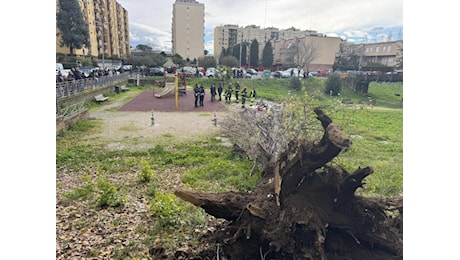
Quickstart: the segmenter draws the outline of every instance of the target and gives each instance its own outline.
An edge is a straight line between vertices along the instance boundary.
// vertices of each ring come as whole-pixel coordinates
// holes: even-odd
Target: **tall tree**
[[[83,16],[78,0],[59,0],[59,10],[56,15],[57,27],[58,29],[57,36],[60,36],[60,46],[62,47],[66,46],[69,47],[71,55],[74,55],[74,50],[82,48],[89,45],[89,32],[88,25]]]
[[[259,44],[257,40],[255,38],[251,43],[250,47],[250,51],[249,64],[251,67],[258,67],[259,61],[258,52],[259,54]]]
[[[227,56],[227,51],[223,46],[220,54],[219,57],[219,64],[221,64],[224,57]]]
[[[308,67],[308,66],[313,60],[319,56],[319,48],[315,42],[312,42],[308,44],[304,41],[299,39],[295,39],[295,44],[292,44],[288,50],[288,58],[287,60],[291,62],[297,67],[302,67],[300,68]]]
[[[231,68],[231,67],[235,67],[238,66],[239,61],[238,60],[236,57],[232,56],[227,56],[223,58],[221,62],[221,65],[227,66]]]
[[[272,67],[274,59],[273,56],[273,48],[270,41],[267,41],[265,44],[262,55],[262,66],[266,68]]]
[[[185,65],[185,61],[184,61],[183,57],[178,54],[176,54],[172,57],[172,61],[176,64],[180,66],[184,66]]]
[[[217,66],[216,61],[214,57],[215,56],[205,56],[203,57],[199,57],[198,60],[198,64],[202,67],[206,68],[206,69],[210,67],[215,67]]]
[[[149,53],[153,52],[153,51],[152,47],[151,47],[147,45],[142,44],[138,44],[136,47],[137,51],[138,50],[144,51]]]
[[[241,46],[242,46],[240,56],[241,57],[240,62],[242,66],[246,66],[248,62],[247,61],[247,55],[248,43],[244,42],[243,42]]]
[[[232,47],[231,55],[235,57],[238,61],[239,60],[240,54],[240,46],[242,45],[238,44]]]

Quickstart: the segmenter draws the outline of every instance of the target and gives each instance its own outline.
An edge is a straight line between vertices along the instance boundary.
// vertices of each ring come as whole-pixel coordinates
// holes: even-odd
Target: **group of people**
[[[214,83],[211,84],[210,89],[211,98],[210,101],[215,103],[216,99],[216,95],[218,95],[218,101],[222,101],[222,94],[224,95],[225,103],[230,104],[232,99],[233,91],[235,94],[235,99],[236,103],[239,103],[241,86],[240,86],[239,82],[235,82],[235,87],[234,91],[231,83],[229,83],[224,92],[224,83],[222,80],[217,87]],[[203,84],[199,85],[195,84],[194,88],[194,92],[195,102],[194,100],[195,107],[204,106],[204,102],[205,92]],[[253,103],[255,100],[257,95],[255,87],[248,93],[247,87],[243,87],[241,92],[241,96],[242,108],[244,108],[248,97]]]
[[[79,67],[75,67],[70,69],[67,74],[63,75],[65,74],[61,71],[62,70],[56,71],[56,83],[68,81],[71,81],[85,79],[96,79],[102,76],[111,76],[120,74],[124,70],[107,69],[109,68],[107,68],[103,70],[91,70],[87,76],[85,72],[83,72]]]
[[[203,84],[202,83],[199,87],[197,83],[196,83],[194,87],[194,96],[195,98],[194,103],[195,107],[198,107],[198,100],[199,102],[199,106],[204,106],[204,100],[205,92]]]

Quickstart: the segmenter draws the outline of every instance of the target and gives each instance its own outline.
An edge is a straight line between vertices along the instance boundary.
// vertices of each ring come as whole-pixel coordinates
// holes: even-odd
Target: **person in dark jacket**
[[[222,97],[223,89],[224,82],[222,80],[219,84],[218,88],[217,89],[218,94],[219,98],[219,101],[222,101]]]
[[[225,99],[226,103],[231,103],[231,98],[233,90],[231,84],[229,84],[225,92]]]
[[[212,83],[210,88],[211,100],[209,101],[213,102],[215,101],[216,89],[216,87],[214,83]]]
[[[200,97],[199,95],[200,106],[204,106],[204,102],[205,92],[204,87],[201,83],[199,90],[199,93]]]
[[[248,88],[244,87],[241,94],[243,95],[241,95],[242,99],[242,108],[245,108],[245,104],[247,96],[247,89]]]
[[[237,104],[239,101],[239,99],[240,85],[238,81],[235,85],[235,97]]]
[[[195,99],[194,102],[196,108],[198,106],[198,102],[200,94],[200,90],[197,83],[196,85],[195,83],[194,90],[194,95]]]

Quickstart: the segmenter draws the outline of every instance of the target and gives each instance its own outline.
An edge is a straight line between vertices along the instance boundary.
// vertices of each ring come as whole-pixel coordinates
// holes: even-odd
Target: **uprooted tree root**
[[[355,191],[364,184],[363,180],[374,171],[370,167],[360,168],[351,173],[326,165],[343,150],[349,149],[351,141],[344,136],[339,126],[319,109],[314,110],[324,130],[323,138],[316,144],[302,140],[292,141],[285,152],[279,155],[275,161],[266,167],[259,185],[252,192],[201,193],[182,189],[175,192],[178,197],[204,209],[208,214],[227,220],[214,233],[202,238],[203,244],[207,244],[208,248],[194,255],[193,259],[386,259],[402,259],[402,198],[370,198],[355,195]]]

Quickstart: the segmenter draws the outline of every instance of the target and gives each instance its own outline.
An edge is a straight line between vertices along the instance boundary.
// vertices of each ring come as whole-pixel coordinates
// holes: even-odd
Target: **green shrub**
[[[290,83],[289,86],[290,90],[297,91],[299,91],[301,88],[301,83],[298,77],[291,77]]]
[[[150,205],[150,210],[154,213],[157,218],[159,225],[164,229],[174,230],[180,227],[180,222],[181,216],[180,216],[184,208],[184,207],[180,205],[177,197],[171,193],[167,193],[157,192],[154,199]]]
[[[340,95],[339,94],[341,90],[342,84],[341,80],[338,75],[332,75],[327,78],[325,86],[325,93],[334,96]]]
[[[126,197],[124,193],[109,182],[106,175],[102,173],[98,173],[97,180],[96,179],[98,191],[97,206],[102,208],[105,207],[116,207],[123,206],[126,202]]]
[[[141,169],[139,173],[138,174],[138,178],[141,183],[147,183],[151,181],[155,176],[155,172],[154,171],[151,167],[149,163],[143,158],[142,157],[140,164],[141,162]]]

